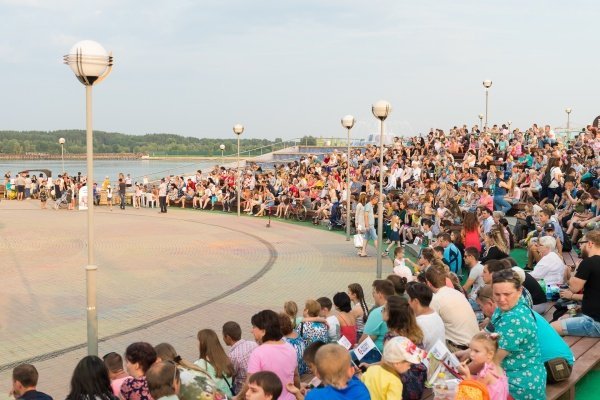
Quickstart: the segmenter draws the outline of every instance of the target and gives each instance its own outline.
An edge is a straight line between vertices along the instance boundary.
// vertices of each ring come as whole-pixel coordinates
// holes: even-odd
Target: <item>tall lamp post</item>
[[[59,138],[59,143],[61,146],[61,152],[62,170],[63,175],[65,171],[64,162],[64,150],[65,138],[61,138],[63,137]]]
[[[223,166],[224,162],[224,155],[225,145],[223,144],[222,143],[219,147],[221,151],[221,163]]]
[[[381,100],[372,105],[372,112],[374,116],[380,120],[380,142],[379,183],[378,215],[378,237],[376,249],[377,255],[377,277],[379,280],[382,276],[382,254],[380,250],[383,238],[383,197],[384,151],[384,122],[391,111],[391,107],[390,103],[384,100]]]
[[[567,134],[570,128],[570,113],[572,112],[572,108],[568,107],[570,108],[566,108],[565,111],[567,115]]]
[[[485,115],[485,130],[487,133],[488,127],[488,103],[489,93],[489,89],[492,85],[492,81],[488,79],[483,81],[483,86],[485,87],[486,91],[486,96]]]
[[[88,40],[84,40],[77,43],[72,47],[68,55],[64,55],[64,61],[73,71],[78,79],[86,87],[86,124],[87,194],[87,210],[88,262],[86,268],[87,326],[87,346],[89,355],[98,355],[98,328],[96,304],[96,275],[97,267],[94,262],[94,234],[93,229],[94,225],[93,172],[93,141],[92,118],[92,86],[102,81],[110,74],[113,64],[113,57],[99,43]]]
[[[236,134],[237,138],[237,172],[236,181],[237,203],[237,214],[239,218],[241,215],[240,205],[241,201],[241,185],[240,162],[240,136],[244,130],[244,126],[240,124],[235,124],[232,131]]]
[[[483,125],[483,120],[484,116],[483,114],[479,114],[478,117],[480,121],[480,130],[483,130],[484,126]]]
[[[346,208],[347,208],[346,223],[346,240],[349,241],[350,239],[351,212],[351,202],[350,179],[350,153],[351,149],[350,142],[350,131],[355,123],[355,118],[351,115],[346,115],[341,119],[341,123],[343,127],[347,129],[347,160],[346,181],[347,185],[346,190],[346,199],[347,203]]]

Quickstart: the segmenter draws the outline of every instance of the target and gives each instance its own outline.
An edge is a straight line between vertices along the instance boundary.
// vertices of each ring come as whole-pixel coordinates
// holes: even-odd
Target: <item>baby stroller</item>
[[[67,208],[68,206],[67,198],[68,194],[68,192],[66,191],[64,191],[59,199],[56,200],[54,204],[54,209],[57,210],[60,208]]]
[[[342,217],[342,210],[340,202],[336,201],[333,205],[332,204],[328,226],[328,230],[339,229],[345,229],[345,223]]]

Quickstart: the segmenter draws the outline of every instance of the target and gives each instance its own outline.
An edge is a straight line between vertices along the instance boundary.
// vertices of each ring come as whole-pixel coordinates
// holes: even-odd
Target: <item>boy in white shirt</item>
[[[338,320],[336,316],[331,313],[331,311],[333,304],[329,298],[325,297],[317,298],[317,302],[321,305],[320,317],[325,318],[328,325],[328,332],[329,342],[333,343],[338,341],[340,337],[340,325]]]

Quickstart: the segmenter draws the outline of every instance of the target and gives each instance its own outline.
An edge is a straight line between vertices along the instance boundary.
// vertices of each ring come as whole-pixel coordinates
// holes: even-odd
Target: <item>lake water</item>
[[[219,160],[211,161],[194,162],[190,160],[94,160],[94,177],[96,182],[101,182],[105,176],[109,176],[111,180],[117,179],[119,173],[130,174],[133,181],[141,181],[145,175],[151,180],[158,179],[167,175],[193,175],[198,168],[204,171],[212,168]],[[49,169],[54,177],[58,176],[62,170],[62,164],[60,160],[0,160],[0,171],[3,177],[6,172],[10,171],[13,178],[17,172],[25,170],[31,170],[33,174],[39,175],[39,172],[33,172],[33,170],[42,169]],[[73,176],[80,172],[86,176],[86,160],[65,160],[64,165],[66,172]]]

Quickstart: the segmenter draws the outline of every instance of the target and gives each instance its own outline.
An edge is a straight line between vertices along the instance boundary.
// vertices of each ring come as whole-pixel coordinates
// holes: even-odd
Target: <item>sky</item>
[[[566,126],[565,108],[572,107],[571,126],[586,126],[599,114],[598,99],[600,56],[597,31],[600,6],[599,1],[506,1],[297,0],[0,0],[0,130],[85,129],[85,90],[61,59],[80,39],[96,40],[114,55],[114,69],[108,78],[93,88],[94,129],[132,134],[170,133],[196,137],[234,137],[232,126],[238,122],[246,127],[243,137],[292,140],[307,135],[322,137],[346,137],[340,118],[351,113],[357,120],[351,136],[362,137],[378,131],[378,121],[371,114],[371,104],[383,98],[391,103],[392,111],[385,125],[386,132],[401,136],[426,133],[433,127],[446,130],[455,125],[479,123],[478,115],[485,112],[484,79],[490,79],[489,124],[512,122],[512,126],[525,129],[533,123]]]

